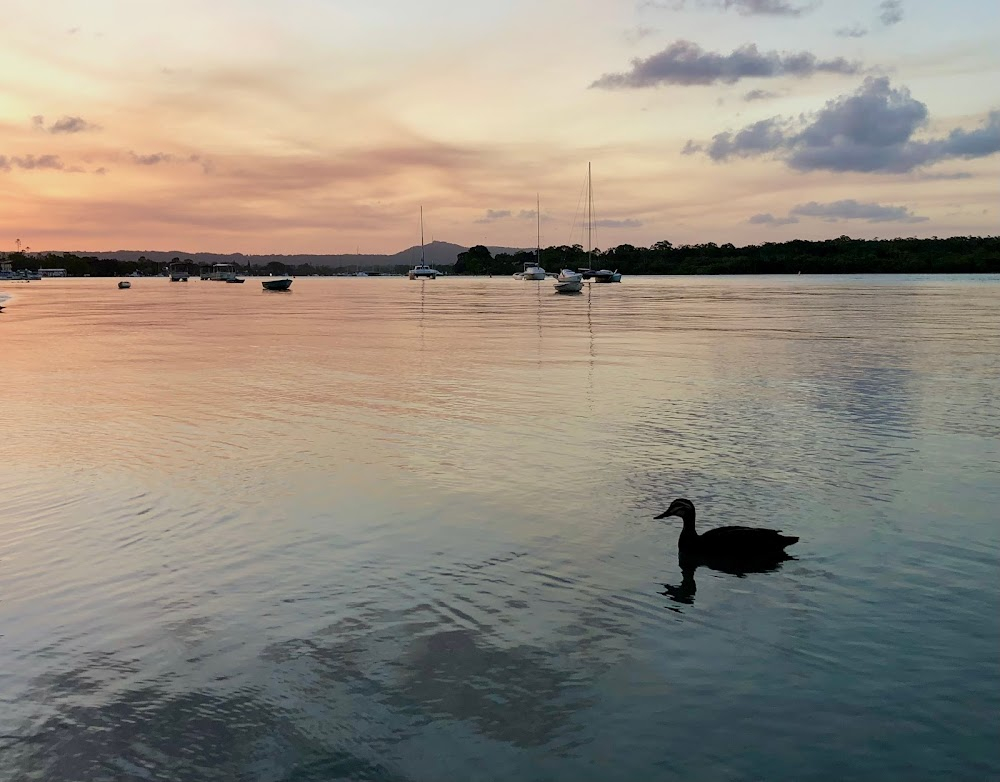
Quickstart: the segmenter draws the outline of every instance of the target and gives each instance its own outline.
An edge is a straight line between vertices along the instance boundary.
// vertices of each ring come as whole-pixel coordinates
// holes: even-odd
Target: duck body
[[[680,555],[691,559],[744,562],[758,564],[773,560],[778,561],[789,558],[784,549],[798,541],[799,537],[780,534],[779,530],[741,526],[717,527],[699,535],[695,528],[695,509],[693,503],[680,497],[673,502],[666,512],[655,518],[660,519],[675,515],[683,520],[683,528],[677,543]]]

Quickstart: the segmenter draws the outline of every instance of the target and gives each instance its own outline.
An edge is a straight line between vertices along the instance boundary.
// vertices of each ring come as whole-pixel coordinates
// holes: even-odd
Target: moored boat
[[[562,269],[556,279],[554,286],[557,293],[577,293],[581,291],[583,286],[583,275],[579,272],[575,272],[569,269]]]
[[[274,279],[262,280],[262,285],[264,290],[275,291],[288,291],[292,283],[292,278],[281,278],[279,279]]]
[[[433,268],[426,263],[424,256],[424,235],[423,228],[422,207],[421,205],[420,210],[421,257],[421,262],[408,272],[408,279],[412,280],[419,279],[429,279],[434,280],[442,272]]]

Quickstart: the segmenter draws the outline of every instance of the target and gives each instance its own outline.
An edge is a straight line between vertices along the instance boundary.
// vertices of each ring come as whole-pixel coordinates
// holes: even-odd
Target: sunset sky
[[[541,203],[543,244],[586,243],[582,201],[588,161],[592,162],[598,246],[779,241],[797,238],[1000,234],[1000,3],[995,0],[819,0],[325,0],[3,0],[4,43],[0,49],[0,250],[13,250],[16,238],[34,250],[165,250],[267,253],[392,253],[419,242],[418,208],[423,204],[426,240],[534,247],[536,193]]]

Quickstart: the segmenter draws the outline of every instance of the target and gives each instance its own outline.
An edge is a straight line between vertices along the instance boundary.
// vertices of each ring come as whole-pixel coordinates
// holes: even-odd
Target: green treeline
[[[1000,237],[954,237],[950,238],[865,240],[842,236],[836,239],[821,241],[792,240],[787,242],[737,247],[732,244],[717,245],[713,243],[675,246],[668,241],[660,241],[647,248],[624,245],[594,253],[590,266],[619,271],[626,275],[657,274],[683,275],[702,274],[794,274],[799,272],[817,274],[876,273],[1000,273]],[[480,245],[460,254],[454,269],[454,274],[511,274],[522,270],[524,263],[535,260],[535,251],[491,256],[487,248]],[[585,268],[588,264],[587,254],[579,245],[542,248],[541,265],[549,272],[563,268]]]
[[[762,274],[929,273],[1000,273],[1000,237],[953,237],[949,238],[862,240],[845,236],[825,241],[794,240],[786,242],[744,246],[705,244],[675,246],[668,241],[659,241],[648,247],[637,247],[627,244],[594,252],[589,265],[619,271],[626,275],[659,274]],[[43,268],[65,268],[70,276],[121,276],[133,274],[154,275],[165,273],[166,263],[142,257],[132,261],[69,254],[8,253],[5,257],[16,271]],[[525,263],[535,261],[535,250],[492,255],[485,246],[477,245],[459,254],[455,266],[437,265],[444,271],[459,275],[508,275],[522,270]],[[288,265],[273,261],[262,265],[237,266],[238,272],[255,274],[332,275],[358,271],[358,265],[344,267],[314,266],[310,264]],[[542,248],[541,265],[552,273],[564,268],[578,269],[588,266],[588,255],[579,245]],[[406,273],[407,265],[379,266],[382,272]],[[199,262],[180,257],[173,259],[187,262],[191,274],[197,274]]]

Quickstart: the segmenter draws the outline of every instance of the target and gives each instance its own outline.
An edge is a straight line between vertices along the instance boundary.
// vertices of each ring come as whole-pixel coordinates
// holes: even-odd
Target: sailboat
[[[420,211],[421,254],[420,263],[408,272],[408,277],[410,280],[431,278],[429,279],[434,279],[442,273],[426,264],[424,256],[424,237],[422,211],[422,205]]]
[[[512,275],[517,279],[529,281],[540,281],[545,279],[547,274],[540,261],[540,202],[536,194],[536,215],[538,227],[537,230],[537,239],[536,260],[525,262],[523,271]]]
[[[583,274],[579,272],[566,268],[562,268],[556,279],[554,286],[556,293],[568,294],[581,293],[583,286]]]
[[[584,279],[592,279],[596,283],[621,282],[621,273],[617,270],[612,271],[608,269],[594,270],[592,266],[592,243],[591,239],[593,224],[593,196],[591,172],[591,165],[588,161],[587,189],[588,193],[588,237],[587,241],[588,251],[588,267],[579,271]]]

